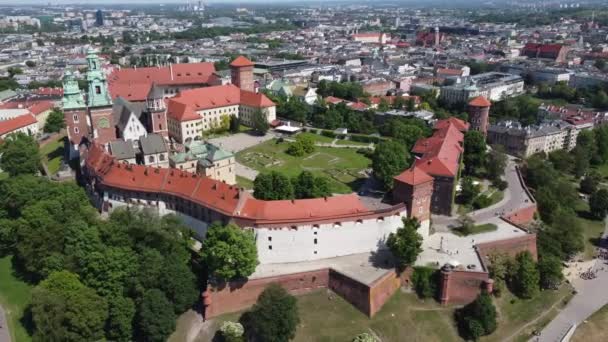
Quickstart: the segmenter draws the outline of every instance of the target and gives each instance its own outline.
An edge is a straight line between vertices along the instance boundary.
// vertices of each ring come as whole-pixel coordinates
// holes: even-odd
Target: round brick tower
[[[482,96],[478,96],[470,101],[468,104],[468,108],[469,120],[471,124],[471,129],[479,131],[485,136],[487,136],[487,131],[489,119],[489,111],[492,104],[486,98]]]

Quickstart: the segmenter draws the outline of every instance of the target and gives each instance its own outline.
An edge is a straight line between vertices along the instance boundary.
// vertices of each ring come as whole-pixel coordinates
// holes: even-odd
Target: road
[[[577,293],[563,310],[542,331],[539,338],[530,339],[530,341],[547,342],[554,342],[561,341],[573,325],[577,326],[585,320],[596,311],[608,303],[608,292],[606,288],[608,284],[608,266],[604,260],[597,259],[592,267],[597,271],[597,278],[590,280],[585,280],[578,278],[571,283],[577,291]],[[602,238],[602,248],[607,248],[606,243],[608,236],[608,218]]]
[[[508,185],[504,192],[503,199],[497,203],[489,207],[472,212],[468,214],[475,222],[482,223],[502,214],[507,214],[516,210],[527,206],[531,204],[531,200],[525,191],[522,184],[519,179],[516,169],[516,162],[511,156],[507,163],[504,178]],[[457,216],[451,216],[433,215],[433,227],[437,226],[446,228],[455,227],[459,225]]]
[[[8,323],[7,321],[5,312],[3,307],[1,305],[0,307],[0,342],[11,342],[10,333],[8,329]]]

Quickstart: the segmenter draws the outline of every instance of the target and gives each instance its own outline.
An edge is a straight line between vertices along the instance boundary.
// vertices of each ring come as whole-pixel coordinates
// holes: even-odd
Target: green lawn
[[[59,170],[61,163],[64,158],[64,138],[60,136],[60,138],[52,142],[50,142],[44,146],[40,148],[40,152],[42,156],[44,162],[46,162],[50,173],[53,174]]]
[[[335,293],[329,298],[327,290],[320,290],[298,297],[298,305],[301,321],[293,342],[316,342],[351,341],[354,336],[364,332],[373,332],[385,342],[416,341],[435,341],[439,342],[450,341],[460,341],[452,319],[453,309],[449,307],[443,307],[431,300],[421,301],[414,295],[398,291],[371,320]],[[241,314],[229,314],[216,318],[214,324],[216,330],[224,320],[236,321]]]
[[[366,143],[350,140],[337,140],[336,144],[339,145],[345,145],[364,146],[369,146],[370,144],[371,143]]]
[[[31,341],[31,337],[23,326],[20,321],[26,308],[30,302],[31,286],[17,279],[13,274],[11,262],[11,256],[0,258],[0,301],[6,312],[12,340],[18,342],[27,341]]]
[[[331,142],[335,139],[334,138],[328,137],[321,135],[313,133],[307,132],[303,132],[296,135],[299,136],[303,136],[308,137],[314,141],[316,143],[333,143]]]
[[[532,330],[542,328],[542,323],[547,324],[550,320],[547,318],[557,314],[557,310],[562,309],[566,301],[572,297],[570,286],[563,285],[557,290],[550,290],[542,291],[536,298],[528,300],[519,299],[507,291],[499,298],[495,300],[498,313],[498,328],[492,335],[482,338],[481,341],[504,341],[515,333],[515,337],[528,334],[528,339]],[[528,323],[533,323],[530,325],[533,329],[523,329],[520,333],[516,333]],[[533,322],[536,318],[539,321]],[[554,307],[555,311],[551,308]]]
[[[576,342],[597,342],[604,341],[608,340],[608,330],[605,329],[608,324],[608,304],[594,314],[577,328],[571,340],[571,341]]]
[[[246,178],[240,176],[236,176],[237,185],[246,189],[253,189],[253,181],[250,180]]]
[[[290,143],[286,142],[279,143],[274,139],[248,149],[241,151],[236,154],[237,161],[261,172],[278,171],[292,177],[305,170],[310,171],[317,176],[323,176],[329,179],[332,192],[339,193],[349,193],[357,190],[363,178],[358,172],[369,167],[372,162],[366,157],[353,149],[322,147],[316,147],[315,152],[307,156],[301,157],[294,157],[284,153]]]
[[[582,257],[586,260],[592,259],[595,254],[595,251],[599,238],[603,232],[605,227],[605,222],[602,220],[597,220],[590,217],[588,204],[584,200],[579,200],[575,208],[578,214],[578,219],[582,228],[585,245],[585,249]]]
[[[371,320],[339,296],[333,294],[330,300],[326,290],[320,290],[298,297],[298,306],[301,320],[294,342],[341,341],[349,341],[359,333],[370,332],[380,337],[382,342],[421,341],[462,341],[457,332],[453,318],[454,307],[444,307],[432,300],[421,301],[413,294],[398,291]],[[563,306],[565,300],[571,298],[570,287],[563,286],[557,291],[544,291],[537,297],[531,300],[519,300],[507,291],[501,298],[494,299],[498,313],[498,328],[492,335],[484,337],[480,341],[496,342],[505,340],[510,337],[524,341],[534,329],[540,329],[550,321]],[[210,340],[223,321],[237,321],[242,313],[231,313],[212,320],[208,336],[204,336],[202,340]]]
[[[490,223],[485,223],[487,224],[476,225],[471,228],[469,232],[465,232],[460,229],[454,229],[453,232],[456,235],[460,236],[464,236],[478,234],[487,232],[496,231],[498,227],[494,224]]]

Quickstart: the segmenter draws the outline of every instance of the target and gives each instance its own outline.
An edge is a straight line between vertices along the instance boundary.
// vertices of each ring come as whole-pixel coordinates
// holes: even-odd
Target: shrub
[[[438,274],[439,274],[437,270],[429,267],[414,267],[414,269],[411,278],[412,284],[415,291],[420,298],[432,298],[437,296],[438,286],[437,288],[438,278]]]

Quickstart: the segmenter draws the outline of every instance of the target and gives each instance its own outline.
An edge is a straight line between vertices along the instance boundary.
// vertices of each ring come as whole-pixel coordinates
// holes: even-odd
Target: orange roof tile
[[[428,174],[421,169],[417,167],[413,167],[404,171],[400,174],[394,177],[394,179],[410,185],[417,185],[432,181],[433,181],[433,177]]]
[[[477,96],[468,103],[469,106],[478,107],[489,107],[491,106],[491,102],[487,100],[484,96]]]
[[[200,117],[197,111],[234,105],[245,105],[258,108],[270,107],[275,105],[266,95],[243,90],[231,84],[225,85],[200,88],[192,89],[183,91],[168,101],[168,116],[180,121],[185,121],[199,119]]]
[[[0,121],[0,135],[8,134],[18,129],[32,125],[37,123],[36,118],[30,114],[26,114],[15,117],[11,119],[5,120]]]
[[[230,63],[230,66],[235,67],[244,67],[253,66],[254,64],[252,61],[247,58],[243,56],[240,56]]]

